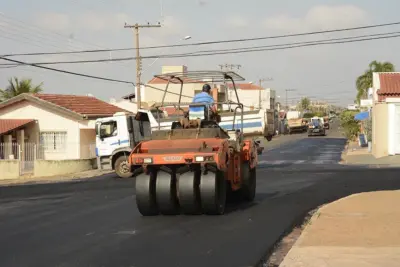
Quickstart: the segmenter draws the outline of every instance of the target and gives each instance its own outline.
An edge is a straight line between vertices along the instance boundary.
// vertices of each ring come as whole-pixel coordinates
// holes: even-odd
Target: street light
[[[188,40],[192,38],[191,36],[186,36],[181,40]]]

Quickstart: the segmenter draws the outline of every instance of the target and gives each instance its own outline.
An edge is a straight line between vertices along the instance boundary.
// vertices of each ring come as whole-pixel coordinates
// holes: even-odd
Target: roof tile
[[[36,120],[32,119],[0,119],[0,134],[2,134],[6,133],[23,126]]]
[[[237,89],[246,90],[262,90],[265,89],[257,85],[248,83],[235,83],[235,85]],[[231,89],[233,89],[233,84],[228,84],[228,87]]]
[[[169,81],[156,77],[152,78],[147,84],[167,84],[168,82]],[[183,79],[183,82],[186,83],[207,83],[204,81],[197,81],[189,79]],[[179,83],[178,81],[174,80],[175,81],[171,81],[171,83]]]
[[[127,112],[127,110],[122,109],[118,107],[93,97],[89,96],[66,95],[58,94],[34,94],[34,97],[38,98],[64,108],[72,111],[79,114],[89,116],[111,116],[117,112]]]
[[[395,95],[400,96],[400,73],[379,73],[380,86],[380,90],[378,90],[377,94],[380,95]]]

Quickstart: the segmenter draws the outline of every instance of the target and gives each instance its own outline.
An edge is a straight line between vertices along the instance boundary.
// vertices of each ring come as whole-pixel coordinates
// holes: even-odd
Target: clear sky
[[[35,0],[0,1],[0,54],[31,52],[47,52],[106,48],[118,48],[133,47],[133,33],[123,27],[125,23],[153,23],[162,22],[163,28],[141,29],[141,45],[145,46],[268,36],[277,34],[339,28],[399,21],[400,1],[392,0],[379,1],[365,0],[342,1],[336,0],[283,0],[277,1],[261,0],[110,0]],[[284,100],[284,89],[297,89],[288,96],[293,100],[303,95],[326,99],[343,104],[352,103],[355,95],[355,80],[367,67],[372,60],[390,61],[400,68],[400,53],[396,53],[400,45],[400,38],[357,43],[301,48],[287,50],[188,58],[161,59],[152,64],[152,59],[143,60],[143,80],[147,81],[155,74],[161,72],[161,65],[187,65],[189,70],[218,69],[218,64],[230,63],[243,65],[239,71],[247,80],[255,82],[261,78],[274,78],[263,85],[274,88]],[[81,94],[90,93],[104,100],[133,92],[131,86],[72,76],[26,66],[14,68],[4,68],[0,66],[0,88],[6,87],[8,78],[14,76],[32,78],[35,83],[43,82],[46,93]],[[176,48],[142,51],[142,55],[185,52],[189,51],[230,48],[273,44],[393,31],[400,30],[400,25],[382,28],[342,33],[333,33],[302,38],[296,37],[279,40],[267,40],[184,48]],[[52,67],[104,77],[135,81],[135,61],[121,62],[56,65]],[[20,57],[14,58],[30,62],[110,58],[109,53],[75,55]],[[111,53],[111,57],[134,56],[134,51]],[[192,36],[191,40],[181,40],[188,35]],[[0,64],[8,63],[2,60]]]

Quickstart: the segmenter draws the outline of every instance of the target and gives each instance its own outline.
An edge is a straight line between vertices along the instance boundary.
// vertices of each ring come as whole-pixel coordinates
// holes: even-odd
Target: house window
[[[64,152],[66,149],[67,132],[41,132],[40,135],[40,145],[44,152]]]

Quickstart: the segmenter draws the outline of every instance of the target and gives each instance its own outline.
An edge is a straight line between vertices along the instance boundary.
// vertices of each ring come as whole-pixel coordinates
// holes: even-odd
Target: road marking
[[[312,164],[314,165],[315,163],[316,165],[325,164],[326,160],[315,160],[310,163]]]
[[[262,160],[258,162],[258,165],[271,166],[285,165],[289,164],[298,165],[303,165],[307,164],[312,165],[334,164],[336,164],[339,162],[338,161],[331,159],[320,159],[316,160]]]
[[[136,234],[136,230],[131,230],[133,231],[119,231],[114,234],[127,235],[135,235]]]

